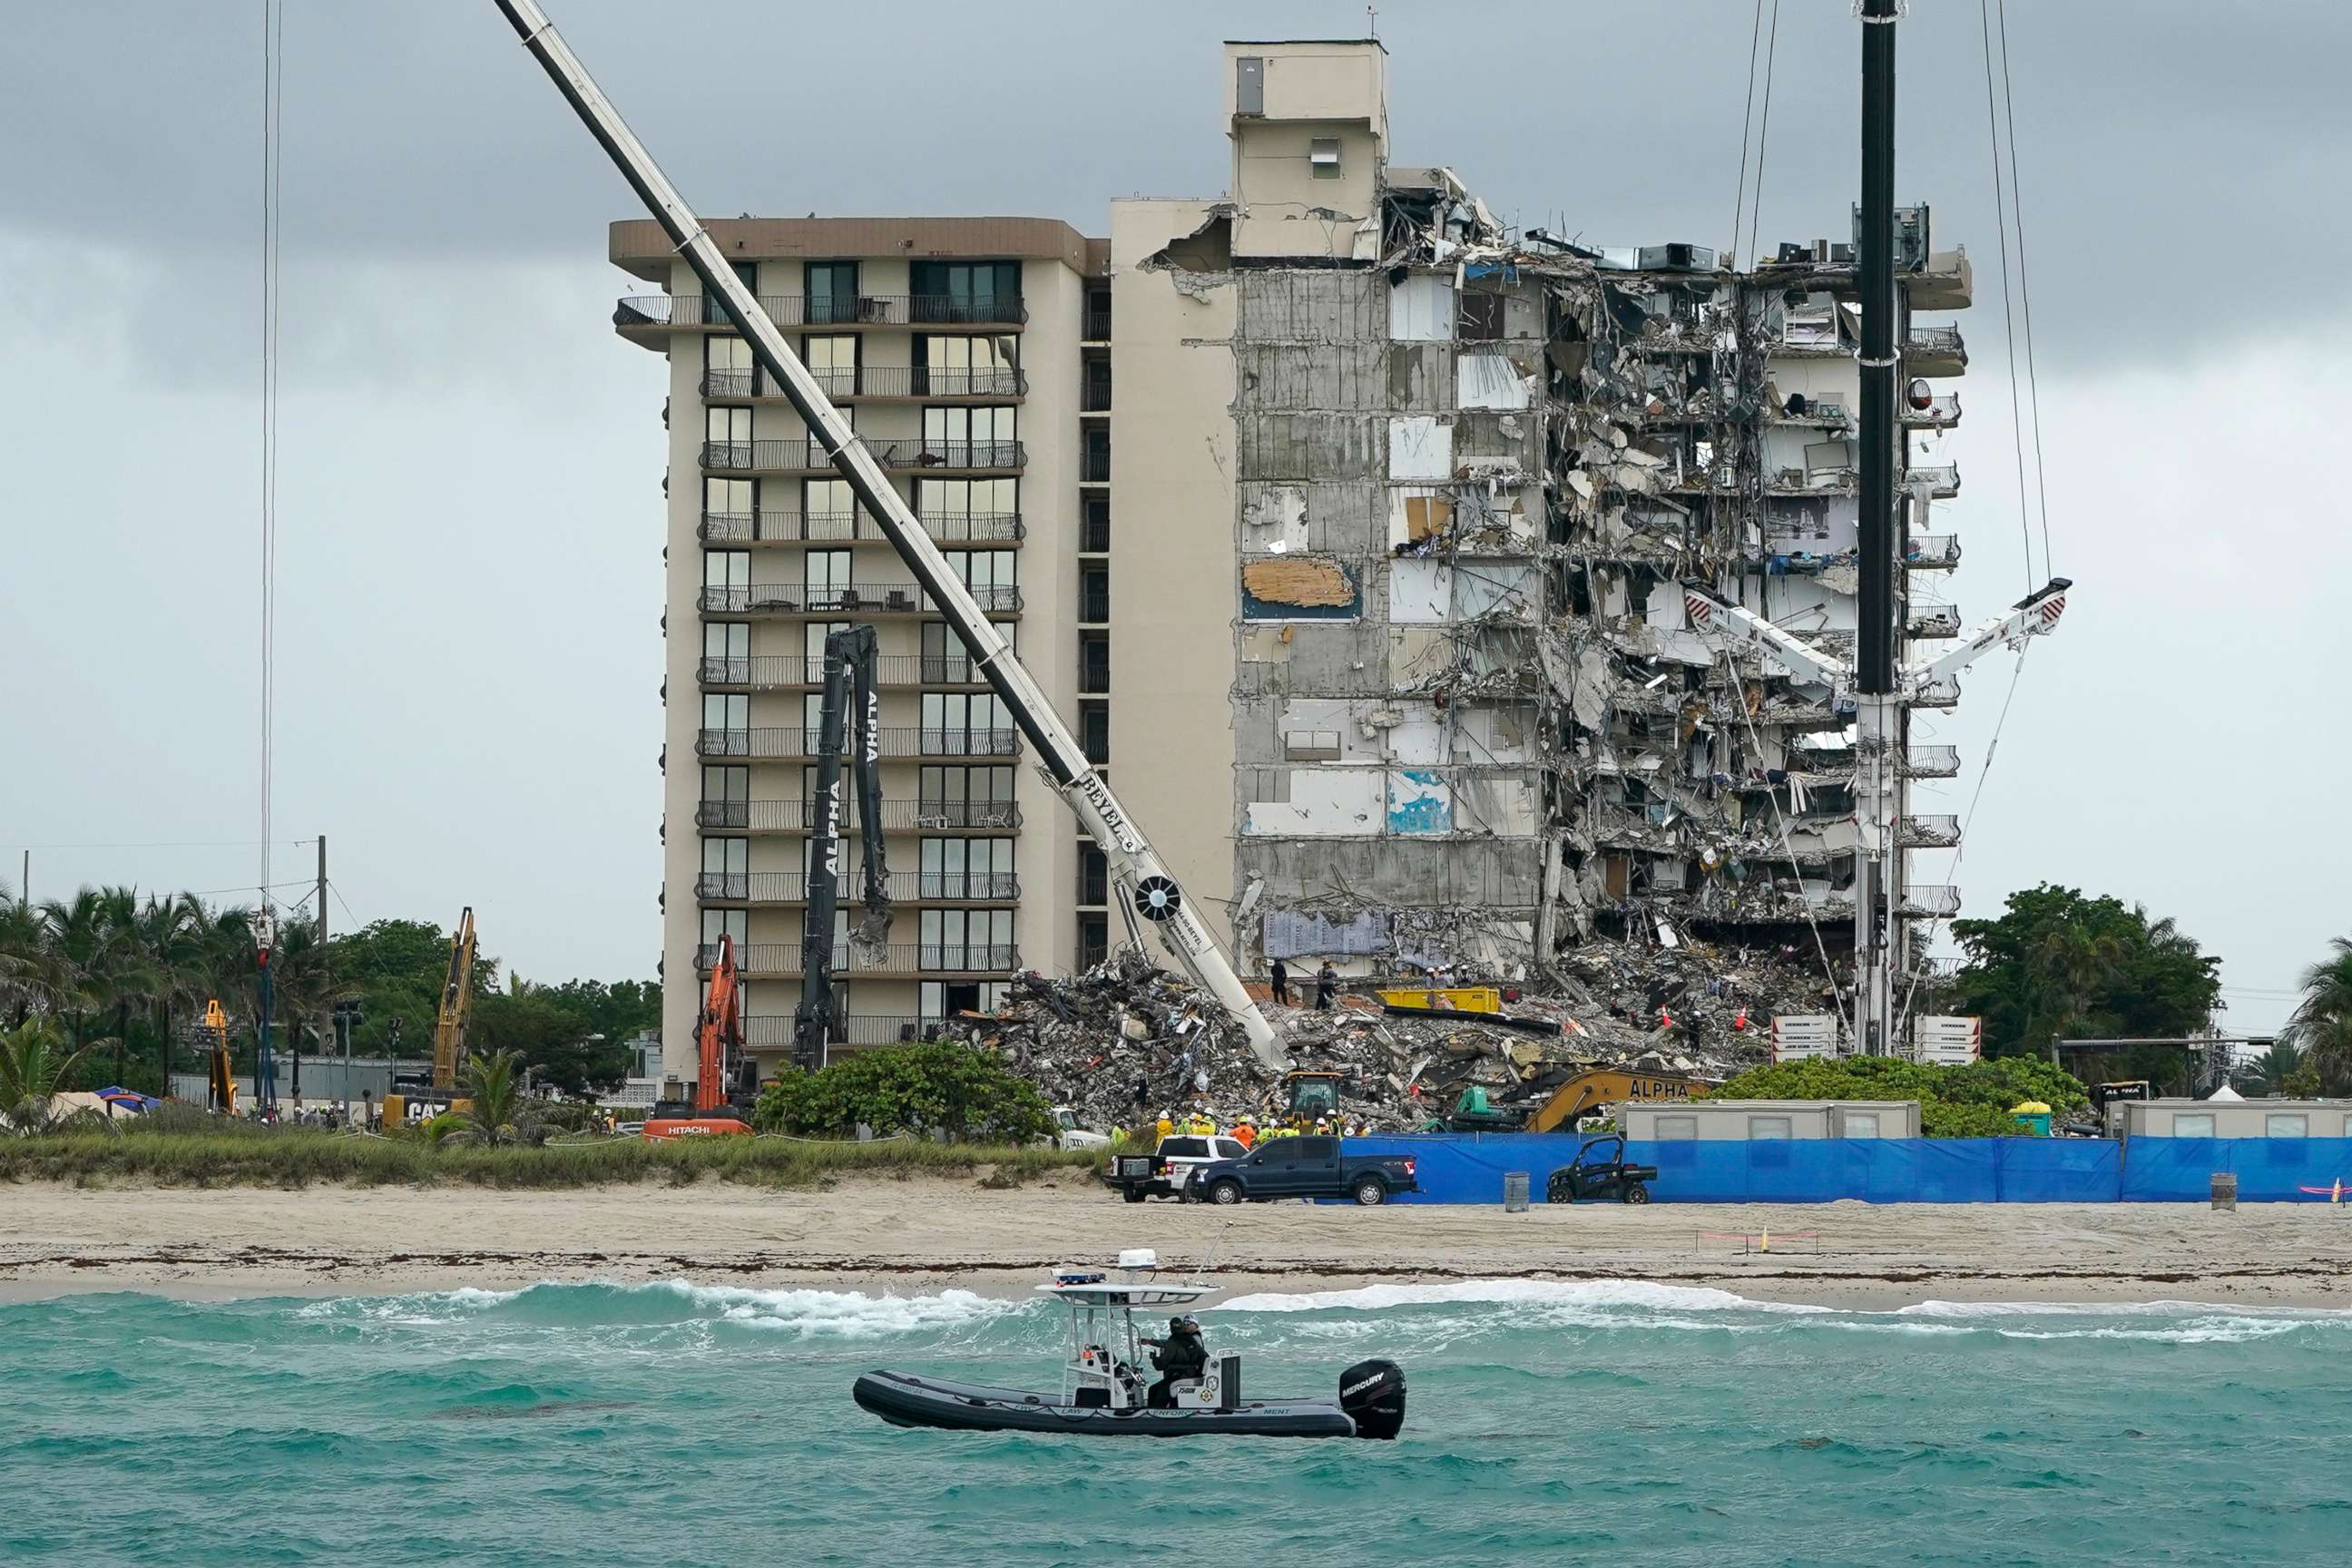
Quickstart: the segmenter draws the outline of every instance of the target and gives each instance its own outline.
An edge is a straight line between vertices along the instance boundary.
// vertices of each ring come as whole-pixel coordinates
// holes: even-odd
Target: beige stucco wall
[[[1210,219],[1210,203],[1126,201],[1112,208],[1113,321],[1111,776],[1122,800],[1192,896],[1194,908],[1230,952],[1234,865],[1231,811],[1234,747],[1230,697],[1237,615],[1233,437],[1234,287],[1228,274],[1179,274],[1138,264]]]

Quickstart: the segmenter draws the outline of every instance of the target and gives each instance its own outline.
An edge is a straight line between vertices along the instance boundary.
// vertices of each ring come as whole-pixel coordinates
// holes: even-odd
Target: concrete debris
[[[1717,946],[1677,937],[1670,948],[1652,933],[1640,942],[1595,942],[1565,957],[1543,987],[1508,985],[1505,1015],[1557,1025],[1557,1034],[1535,1034],[1483,1022],[1477,1013],[1391,1016],[1361,984],[1338,996],[1329,1011],[1314,1008],[1313,968],[1301,966],[1291,980],[1297,1005],[1264,1005],[1296,1068],[1342,1072],[1342,1120],[1381,1131],[1418,1130],[1452,1110],[1465,1088],[1482,1087],[1496,1107],[1531,1112],[1564,1080],[1593,1067],[1726,1078],[1769,1059],[1769,1019],[1778,1013],[1819,1013],[1835,1006],[1816,956],[1790,948]],[[1163,1111],[1180,1120],[1201,1111],[1226,1129],[1245,1115],[1262,1121],[1286,1108],[1288,1089],[1258,1068],[1239,1028],[1187,980],[1158,969],[1131,947],[1070,979],[1017,975],[998,1010],[951,1018],[946,1033],[997,1056],[1093,1130],[1150,1127]],[[1501,983],[1492,970],[1466,963],[1449,970],[1457,987]],[[1398,984],[1427,984],[1427,972],[1402,968]]]

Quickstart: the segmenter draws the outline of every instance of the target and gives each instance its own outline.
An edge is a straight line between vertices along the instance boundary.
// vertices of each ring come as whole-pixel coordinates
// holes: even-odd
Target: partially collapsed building
[[[1357,969],[1437,963],[1517,973],[1595,934],[1705,938],[1851,949],[1851,712],[1768,659],[1728,659],[1687,625],[1681,584],[1696,578],[1816,641],[1850,641],[1855,622],[1857,312],[1850,242],[1792,244],[1750,272],[1691,244],[1604,251],[1505,229],[1452,171],[1388,162],[1381,47],[1355,42],[1227,45],[1234,188],[1223,201],[1113,205],[1114,368],[1123,398],[1112,434],[1121,524],[1112,573],[1123,660],[1132,642],[1124,595],[1156,595],[1150,646],[1222,678],[1221,645],[1234,648],[1223,712],[1202,701],[1188,747],[1219,717],[1231,726],[1233,930],[1245,961],[1332,959]],[[1966,257],[1930,251],[1927,210],[1902,214],[1907,434],[1950,428],[1966,352],[1956,328],[1906,319],[1969,303]],[[1927,585],[1958,560],[1958,541],[1929,524],[1931,501],[1958,493],[1956,468],[1904,463],[1907,634],[1953,636],[1958,614]],[[1153,825],[1212,781],[1192,758],[1162,795],[1122,768],[1121,790]],[[1148,750],[1159,714],[1113,707],[1113,751]],[[1907,846],[1955,845],[1953,817],[1908,816]],[[1950,914],[1957,892],[1905,881],[1906,914]],[[1907,746],[1912,776],[1956,772],[1949,747]],[[1231,516],[1230,556],[1205,520]]]
[[[1727,658],[1687,626],[1681,585],[1696,579],[1815,640],[1853,637],[1855,591],[1857,325],[1850,237],[1787,246],[1748,271],[1692,244],[1600,250],[1506,227],[1450,169],[1391,163],[1382,46],[1353,40],[1228,43],[1224,76],[1233,181],[1221,200],[1113,202],[1108,244],[1029,219],[743,220],[709,226],[887,461],[933,538],[962,563],[1191,894],[1251,973],[1278,959],[1364,973],[1432,963],[1517,978],[1593,937],[1847,950],[1852,919],[1851,714],[1767,658]],[[882,626],[887,830],[914,939],[843,975],[854,1045],[918,1037],[940,1015],[997,1004],[1011,971],[1084,968],[1128,934],[1098,857],[1021,758],[1021,741],[792,416],[648,224],[614,225],[614,259],[669,292],[623,301],[619,330],[672,360],[664,1051],[671,1077],[691,1076],[695,975],[722,933],[746,956],[752,1047],[764,1069],[783,1055],[797,994],[817,657],[827,627],[868,619]],[[1954,635],[1958,613],[1932,587],[1960,552],[1929,520],[1959,476],[1908,451],[1958,420],[1959,333],[1926,317],[1969,303],[1966,257],[1933,249],[1926,208],[1903,212],[1905,614],[1914,639]],[[1905,748],[1910,777],[1949,776],[1958,758],[1925,741]],[[1905,879],[1904,914],[1949,914],[1958,893]],[[1956,844],[1954,817],[1906,816],[1906,846]]]

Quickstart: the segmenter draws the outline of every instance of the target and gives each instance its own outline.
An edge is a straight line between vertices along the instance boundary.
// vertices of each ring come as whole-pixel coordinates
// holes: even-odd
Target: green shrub
[[[2023,1131],[2008,1112],[2016,1104],[2039,1100],[2059,1114],[2088,1107],[2086,1087],[2057,1067],[2014,1056],[1955,1067],[1920,1064],[1892,1058],[1855,1057],[1833,1059],[1816,1058],[1759,1068],[1736,1077],[1713,1092],[1719,1099],[1916,1100],[1921,1105],[1922,1132],[1930,1138],[2012,1136]]]
[[[942,1131],[951,1137],[1019,1142],[1047,1136],[1055,1130],[1050,1107],[1033,1084],[1009,1071],[998,1059],[961,1045],[938,1042],[883,1047],[855,1053],[814,1073],[788,1071],[762,1093],[754,1114],[757,1126],[795,1134],[845,1137],[862,1124],[881,1136],[900,1132],[921,1136]]]

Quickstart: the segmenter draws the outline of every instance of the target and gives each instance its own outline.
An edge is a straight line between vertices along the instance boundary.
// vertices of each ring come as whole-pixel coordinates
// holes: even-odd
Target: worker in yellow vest
[[[1156,1123],[1157,1137],[1160,1142],[1163,1142],[1174,1132],[1174,1124],[1169,1113],[1163,1110]]]

